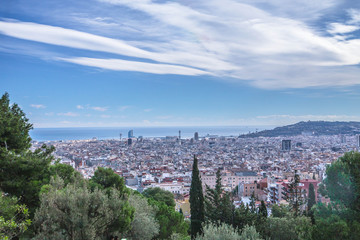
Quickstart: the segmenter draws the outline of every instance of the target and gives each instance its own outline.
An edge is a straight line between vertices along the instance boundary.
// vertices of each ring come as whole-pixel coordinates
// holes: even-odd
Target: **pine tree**
[[[283,198],[288,202],[296,217],[299,216],[300,212],[300,208],[305,204],[304,193],[300,187],[299,186],[300,181],[300,177],[295,170],[295,174],[293,180],[289,183],[287,188],[283,188]]]
[[[255,194],[253,191],[250,198],[250,209],[251,213],[256,213],[256,201]]]
[[[190,191],[190,195],[191,227],[191,239],[195,239],[197,235],[202,233],[202,224],[204,221],[204,199],[201,180],[199,175],[198,162],[197,158],[194,156],[193,168],[192,173],[192,179]]]
[[[220,170],[218,169],[216,173],[216,182],[215,189],[210,188],[207,184],[206,188],[205,205],[205,216],[207,221],[218,222],[219,218],[219,213],[221,201],[222,187]]]
[[[268,212],[267,214],[267,209],[265,204],[263,200],[262,199],[261,204],[259,208],[259,211],[258,212],[261,217],[265,217],[266,219]]]

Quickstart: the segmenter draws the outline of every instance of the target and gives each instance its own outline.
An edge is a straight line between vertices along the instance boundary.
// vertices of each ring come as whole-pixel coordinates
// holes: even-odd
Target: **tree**
[[[9,93],[5,93],[0,99],[0,151],[11,151],[17,153],[17,154],[31,147],[31,140],[29,132],[32,128],[32,124],[28,123],[28,118],[26,118],[25,114],[16,103],[10,105]]]
[[[129,238],[136,240],[150,240],[157,236],[159,232],[159,225],[155,218],[156,212],[156,208],[148,204],[147,199],[138,194],[131,194],[129,197],[129,202],[131,206],[135,209],[134,218],[131,224],[131,228],[129,232]]]
[[[311,222],[310,218],[303,216],[299,216],[295,218],[291,215],[287,215],[286,217],[281,218],[275,217],[271,217],[267,218],[266,229],[267,236],[265,236],[265,239],[278,240],[284,240],[311,239]]]
[[[345,205],[345,206],[358,212],[360,212],[360,153],[356,152],[349,152],[344,154],[344,156],[340,158],[329,166],[326,171],[327,177],[324,181],[326,192],[332,201],[336,201],[340,202]]]
[[[220,223],[208,223],[204,225],[203,226],[203,234],[199,234],[196,238],[196,240],[235,240],[240,239],[240,235],[239,235],[238,231],[231,226],[227,224],[219,222]]]
[[[323,240],[336,239],[349,239],[349,236],[351,233],[350,229],[346,221],[343,220],[337,215],[334,215],[334,214],[327,218],[317,218],[316,221],[316,225],[314,226],[313,235],[313,239]]]
[[[108,168],[98,167],[96,171],[95,170],[94,175],[90,180],[90,185],[92,189],[97,188],[95,187],[102,189],[111,190],[111,188],[115,188],[119,191],[121,195],[125,194],[129,194],[129,190],[126,188],[124,179],[117,174],[110,168]]]
[[[30,124],[24,113],[16,103],[10,105],[9,93],[5,93],[0,100],[0,188],[5,193],[17,197],[20,204],[25,204],[29,209],[30,217],[34,214],[36,208],[39,204],[39,194],[41,187],[49,182],[49,168],[50,164],[53,159],[52,154],[54,148],[43,145],[40,149],[38,149],[33,152],[29,150],[31,143],[29,132],[32,128],[32,124]]]
[[[71,166],[67,164],[63,164],[56,162],[55,164],[50,166],[49,168],[50,176],[57,176],[63,179],[65,186],[70,183],[75,181],[75,178],[81,178],[81,174],[78,172]]]
[[[153,199],[158,201],[163,202],[167,205],[171,207],[175,207],[176,203],[175,205],[174,195],[170,192],[162,189],[158,187],[153,187],[155,188],[148,188],[145,190],[144,190],[142,194],[148,198],[153,198]]]
[[[255,194],[253,191],[250,198],[250,205],[249,203],[250,210],[252,213],[256,213],[256,201]]]
[[[308,212],[311,212],[311,208],[316,204],[315,195],[314,186],[311,182],[309,186],[308,201]]]
[[[192,178],[190,190],[190,198],[189,203],[190,201],[191,221],[191,236],[193,240],[197,235],[202,233],[202,224],[204,221],[204,199],[201,180],[199,174],[198,165],[198,161],[196,157],[194,156],[193,168],[192,173]]]
[[[256,224],[257,216],[256,214],[251,212],[247,204],[246,207],[242,202],[240,206],[240,207],[235,209],[234,211],[233,226],[238,229],[241,230],[247,225],[251,226]]]
[[[288,210],[287,206],[281,204],[280,206],[279,206],[275,204],[272,207],[271,211],[272,213],[272,217],[276,217],[281,218],[285,217],[289,212],[289,208]]]
[[[128,202],[122,199],[118,190],[112,188],[110,192],[96,188],[91,192],[86,181],[75,183],[71,183],[64,187],[64,183],[60,177],[51,179],[51,187],[48,193],[41,195],[41,204],[35,214],[34,222],[37,229],[37,234],[35,239],[84,239],[102,239],[112,234],[122,234],[129,230],[133,215],[133,209],[129,206]]]
[[[250,226],[246,225],[243,229],[241,234],[240,237],[241,240],[261,240],[261,237],[259,233],[257,232],[255,227],[254,226]]]
[[[267,216],[268,215],[266,206],[263,200],[262,199],[261,204],[259,208],[259,211],[258,212],[260,216],[266,218]]]
[[[296,216],[300,215],[301,208],[305,203],[304,194],[305,194],[303,190],[299,187],[300,179],[300,177],[295,170],[294,178],[293,179],[288,185],[288,186],[283,188],[283,197],[289,204],[291,208],[295,215]]]
[[[230,195],[232,193],[225,193],[223,190],[220,170],[218,169],[216,173],[216,184],[214,189],[212,189],[208,186],[206,186],[205,207],[205,216],[207,221],[211,221],[215,223],[222,222],[229,224],[232,224],[233,206]]]
[[[352,207],[355,201],[355,187],[351,180],[350,172],[346,163],[341,160],[341,158],[336,161],[332,163],[328,168],[327,166],[326,173],[327,177],[324,179],[323,183],[325,187],[323,192],[330,197],[331,201],[339,202],[339,203],[343,204],[347,207],[353,208]]]
[[[1,191],[0,193],[0,239],[12,239],[20,235],[26,231],[31,224],[31,220],[29,218],[29,214],[28,210],[24,204],[18,204],[18,198],[14,197],[5,196]]]
[[[26,205],[29,209],[31,217],[39,205],[39,194],[42,186],[49,183],[50,174],[49,169],[50,164],[53,159],[52,154],[54,147],[48,147],[44,145],[39,149],[38,149],[33,152],[29,151],[25,151],[20,154],[16,154],[10,151],[0,151],[0,188],[6,193],[19,198],[20,203]]]
[[[246,240],[261,240],[260,234],[256,231],[255,227],[246,225],[243,230],[241,234],[235,229],[230,225],[223,223],[218,222],[220,223],[208,223],[203,226],[203,235],[196,236],[196,240],[239,240],[237,239]]]
[[[184,220],[184,216],[180,213],[176,211],[174,207],[171,207],[162,202],[157,201],[151,198],[149,199],[148,200],[149,204],[153,206],[156,210],[156,213],[155,217],[160,226],[159,233],[155,238],[156,239],[169,239],[173,234],[177,234],[183,236],[187,235],[188,229],[188,225]]]

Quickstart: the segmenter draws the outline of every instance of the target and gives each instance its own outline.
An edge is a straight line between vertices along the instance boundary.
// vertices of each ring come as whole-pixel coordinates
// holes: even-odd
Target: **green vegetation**
[[[201,180],[200,178],[198,166],[198,161],[196,157],[194,156],[193,168],[192,173],[192,179],[190,191],[190,195],[191,227],[191,238],[194,239],[197,235],[202,233],[202,224],[204,221],[205,216],[204,209],[204,199]]]
[[[158,187],[154,187],[156,188],[149,188],[144,191],[143,192],[142,194],[147,197],[150,198],[151,198],[157,201],[165,203],[166,205],[171,207],[175,207],[175,203],[174,196],[171,192],[167,191],[164,190]]]
[[[18,204],[18,198],[14,197],[5,196],[1,191],[0,194],[0,239],[11,239],[20,235],[26,231],[31,224],[31,220],[29,219],[29,215],[28,210],[25,205]]]

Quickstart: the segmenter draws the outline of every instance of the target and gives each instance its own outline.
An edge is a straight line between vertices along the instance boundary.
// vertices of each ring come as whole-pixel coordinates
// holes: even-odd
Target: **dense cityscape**
[[[253,192],[258,200],[257,205],[263,200],[269,205],[287,202],[282,198],[282,188],[292,180],[295,170],[299,175],[304,188],[308,192],[310,182],[314,184],[317,200],[324,202],[329,201],[317,193],[318,187],[325,175],[326,167],[339,158],[346,152],[359,150],[359,135],[328,135],[316,136],[312,133],[306,132],[298,136],[286,137],[266,137],[248,138],[213,136],[209,135],[200,137],[196,131],[193,138],[182,139],[180,130],[178,136],[168,136],[161,138],[135,138],[131,129],[127,138],[108,140],[97,140],[96,138],[88,140],[58,141],[46,142],[56,147],[55,157],[72,166],[86,178],[91,178],[98,167],[112,168],[115,172],[126,180],[126,185],[135,190],[142,191],[147,188],[158,187],[171,192],[180,200],[177,207],[183,206],[183,212],[189,216],[189,209],[188,202],[191,180],[192,167],[194,155],[199,159],[199,167],[204,190],[207,186],[215,187],[215,172],[221,168],[222,184],[226,191],[233,191],[236,187],[240,190],[236,199],[236,203],[242,202],[249,203],[249,199]],[[33,148],[40,147],[44,142],[33,142]]]

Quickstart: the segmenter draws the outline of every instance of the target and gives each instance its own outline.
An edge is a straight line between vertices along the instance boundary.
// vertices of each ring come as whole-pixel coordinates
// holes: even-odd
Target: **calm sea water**
[[[249,127],[245,126],[227,126],[221,127],[218,126],[214,127],[150,127],[118,128],[35,128],[29,133],[33,140],[38,141],[72,140],[77,140],[90,139],[94,137],[98,139],[118,139],[121,132],[123,138],[127,138],[128,134],[128,131],[132,129],[135,137],[143,136],[144,137],[155,137],[178,136],[180,129],[182,138],[189,138],[193,137],[195,132],[198,132],[200,137],[205,136],[208,134],[222,136],[237,136],[241,134],[273,128],[268,126],[253,126]]]

